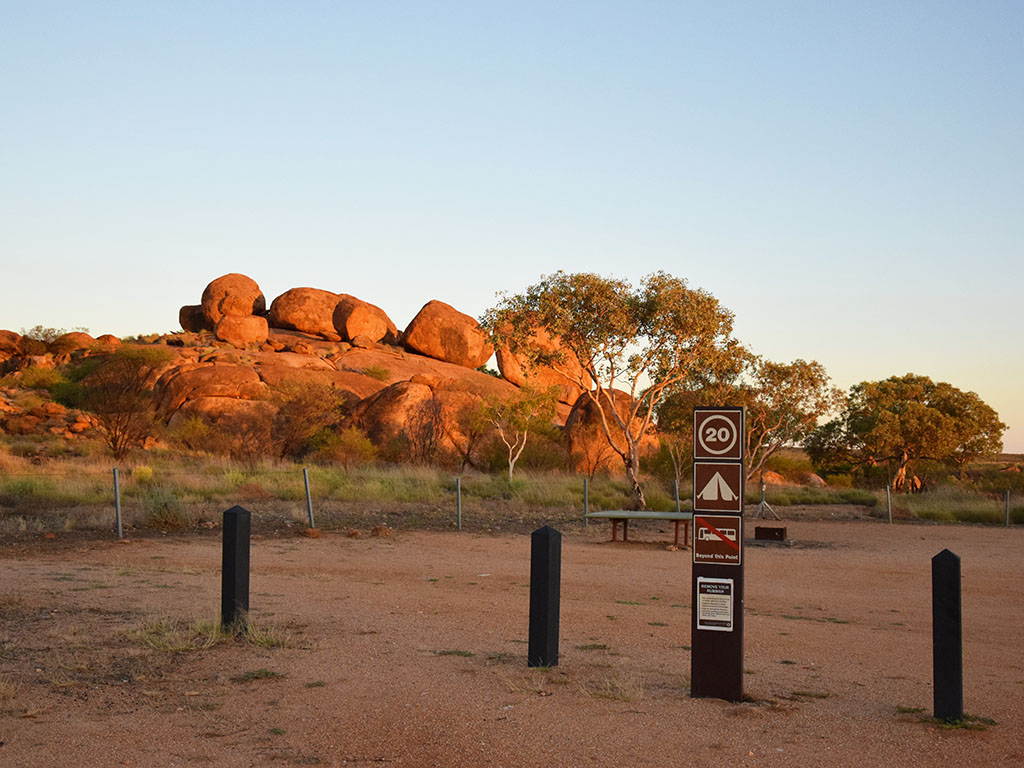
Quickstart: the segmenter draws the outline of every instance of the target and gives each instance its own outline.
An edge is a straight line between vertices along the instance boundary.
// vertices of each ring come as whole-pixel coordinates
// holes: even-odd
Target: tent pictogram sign
[[[743,514],[743,465],[735,462],[712,462],[694,461],[694,495],[693,510],[701,512],[723,512]]]

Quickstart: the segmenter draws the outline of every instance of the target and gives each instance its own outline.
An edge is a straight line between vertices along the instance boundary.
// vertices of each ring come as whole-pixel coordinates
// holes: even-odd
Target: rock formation
[[[246,275],[231,273],[213,280],[203,292],[201,304],[205,330],[212,330],[224,315],[244,316],[265,314],[266,310],[265,298],[257,283]]]
[[[380,342],[386,344],[397,344],[399,338],[398,329],[384,311],[377,306],[345,294],[336,305],[333,314],[333,327],[340,336],[341,340],[354,343],[357,338],[365,337],[372,342]]]
[[[335,308],[341,298],[339,294],[324,290],[306,287],[292,288],[273,300],[269,316],[270,327],[294,330],[318,336],[330,341],[338,341],[342,339],[335,329],[333,320]]]
[[[427,303],[410,323],[403,335],[403,344],[409,351],[469,368],[476,368],[486,363],[493,353],[493,349],[488,342],[486,335],[473,318],[440,301],[434,300]]]

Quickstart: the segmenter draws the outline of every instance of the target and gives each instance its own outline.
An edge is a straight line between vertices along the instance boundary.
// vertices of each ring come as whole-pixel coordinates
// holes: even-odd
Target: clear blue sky
[[[736,314],[736,334],[756,350],[776,360],[818,359],[841,386],[913,371],[977,392],[1010,424],[1006,449],[1024,452],[1024,346],[1021,335],[1024,198],[1024,4],[1017,2],[473,2],[0,2],[0,328],[81,326],[118,335],[176,329],[178,307],[197,302],[207,281],[230,271],[256,278],[269,301],[288,288],[306,285],[355,294],[386,309],[401,328],[427,300],[438,298],[476,316],[503,290],[517,291],[558,268],[629,278],[663,269],[711,292]]]

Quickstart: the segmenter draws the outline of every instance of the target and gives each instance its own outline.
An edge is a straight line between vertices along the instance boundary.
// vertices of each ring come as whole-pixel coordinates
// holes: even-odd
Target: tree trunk
[[[646,500],[641,486],[639,482],[639,458],[635,451],[629,452],[624,459],[626,473],[630,488],[634,510],[646,510]]]
[[[901,490],[905,484],[909,461],[908,453],[905,450],[901,455],[897,469],[892,482],[892,490],[897,491]]]

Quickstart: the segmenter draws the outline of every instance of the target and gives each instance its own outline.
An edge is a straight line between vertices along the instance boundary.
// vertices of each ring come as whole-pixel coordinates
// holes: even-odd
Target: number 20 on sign
[[[715,407],[713,408],[697,408],[694,412],[694,458],[698,460],[742,461],[744,457],[744,410],[740,407]]]

